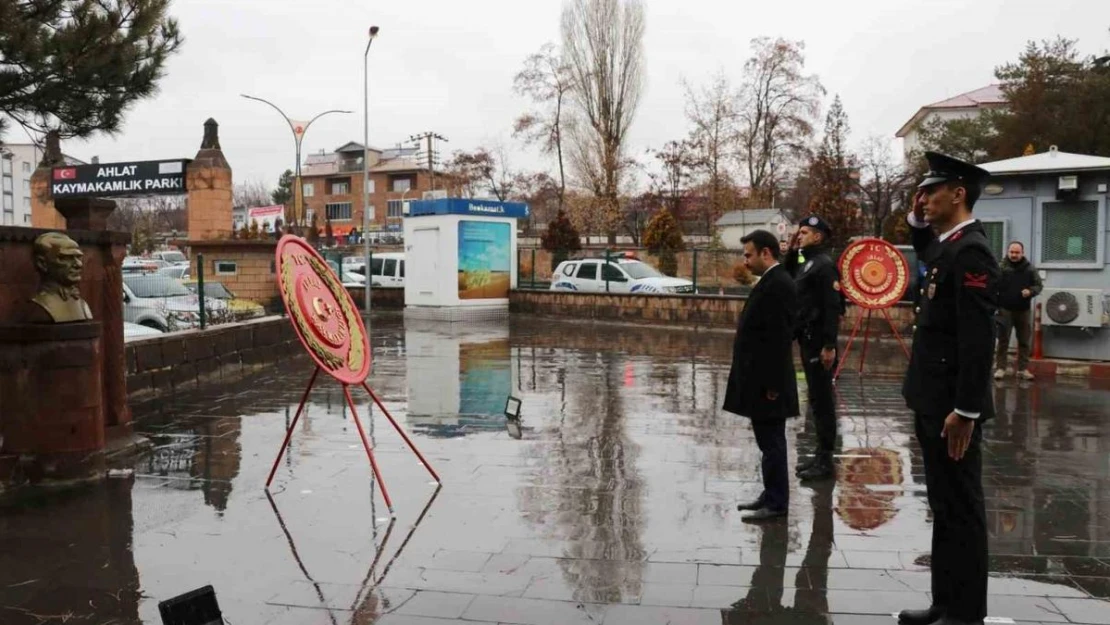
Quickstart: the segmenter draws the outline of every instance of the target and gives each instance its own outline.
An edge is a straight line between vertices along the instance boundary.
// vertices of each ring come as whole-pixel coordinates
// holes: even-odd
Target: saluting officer
[[[981,427],[994,413],[990,384],[996,293],[1000,272],[981,224],[971,214],[988,171],[942,154],[926,152],[930,170],[918,188],[909,219],[915,251],[927,266],[925,293],[918,308],[911,360],[903,386],[903,396],[915,416],[916,434],[922,450],[929,504],[933,514],[932,559],[932,606],[925,610],[904,610],[898,618],[905,625],[956,625],[983,624],[987,603],[987,532],[982,482]]]
[[[819,216],[812,215],[801,220],[786,260],[786,266],[795,278],[798,304],[798,321],[795,333],[800,349],[817,438],[817,444],[813,458],[797,466],[796,473],[801,480],[816,480],[830,477],[834,475],[833,456],[837,433],[837,423],[832,375],[837,355],[837,337],[842,308],[839,290],[839,273],[827,250],[828,241],[832,234],[831,226]]]

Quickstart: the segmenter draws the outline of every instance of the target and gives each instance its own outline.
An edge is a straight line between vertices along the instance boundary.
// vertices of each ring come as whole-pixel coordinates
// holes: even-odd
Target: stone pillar
[[[192,241],[210,239],[230,239],[232,235],[232,210],[233,206],[232,171],[221,150],[218,138],[218,123],[210,118],[204,124],[205,129],[201,147],[187,169],[186,178],[187,201],[188,239]]]
[[[31,202],[32,226],[37,228],[65,230],[67,225],[65,218],[56,210],[50,189],[52,172],[52,167],[65,165],[60,148],[59,138],[55,131],[47,134],[43,157],[31,178]]]

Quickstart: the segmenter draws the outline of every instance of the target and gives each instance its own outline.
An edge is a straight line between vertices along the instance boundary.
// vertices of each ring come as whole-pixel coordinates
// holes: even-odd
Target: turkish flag
[[[72,167],[67,168],[54,168],[53,175],[54,180],[71,180],[76,179],[76,168]]]

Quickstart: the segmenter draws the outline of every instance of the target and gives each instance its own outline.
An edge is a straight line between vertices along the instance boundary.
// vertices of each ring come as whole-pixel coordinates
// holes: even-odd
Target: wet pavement
[[[810,487],[792,483],[790,517],[764,528],[741,523],[734,503],[758,493],[758,452],[747,423],[720,412],[732,334],[516,318],[504,325],[460,326],[412,324],[390,315],[373,327],[375,364],[371,384],[444,479],[440,490],[378,411],[367,425],[397,516],[391,522],[338,386],[328,381],[314,391],[268,497],[262,486],[312,368],[308,358],[291,354],[287,363],[245,382],[134,406],[138,429],[155,441],[157,450],[135,463],[135,475],[76,492],[37,496],[0,509],[0,623],[159,623],[158,602],[211,583],[227,621],[231,625],[514,623],[534,625],[656,623],[889,624],[899,608],[928,606],[929,525],[920,458],[895,377],[845,375],[838,389],[843,444],[837,481]],[[984,471],[991,542],[990,614],[1001,622],[1110,623],[1110,393],[1065,386],[1006,383],[995,387],[1000,416],[987,428]],[[812,432],[800,418],[788,424],[792,459],[812,446]],[[502,414],[508,394],[522,399],[523,429],[508,428]],[[355,394],[363,419],[369,400]]]

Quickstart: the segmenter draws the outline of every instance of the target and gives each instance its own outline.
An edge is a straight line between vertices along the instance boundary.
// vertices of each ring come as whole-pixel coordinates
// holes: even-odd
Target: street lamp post
[[[295,168],[294,213],[294,223],[298,226],[304,226],[303,213],[303,192],[301,180],[301,148],[303,138],[309,127],[319,118],[332,113],[350,113],[354,111],[344,110],[329,110],[318,114],[306,123],[293,121],[275,104],[267,100],[253,96],[241,94],[244,98],[261,102],[270,106],[280,113],[289,126],[294,136],[296,157]]]
[[[373,218],[371,211],[369,186],[370,182],[369,166],[369,110],[368,87],[368,55],[372,43],[379,31],[379,26],[371,26],[369,30],[369,37],[364,53],[364,145],[363,168],[363,206],[365,281],[364,296],[364,310],[366,315],[367,331],[370,332],[371,294],[372,285],[370,236],[368,236],[370,224]]]

